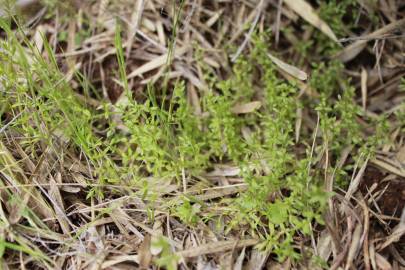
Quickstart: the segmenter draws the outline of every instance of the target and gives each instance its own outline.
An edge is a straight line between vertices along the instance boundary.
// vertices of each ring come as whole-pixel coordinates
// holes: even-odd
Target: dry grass
[[[174,214],[171,208],[188,195],[206,204],[200,216],[227,215],[233,200],[249,188],[238,165],[231,160],[210,160],[210,168],[191,176],[183,168],[181,181],[149,174],[146,178],[157,197],[151,203],[141,196],[141,187],[134,185],[117,172],[120,182],[99,181],[97,168],[107,168],[110,164],[94,164],[88,160],[85,150],[74,148],[64,132],[64,124],[52,132],[52,145],[45,140],[32,141],[12,125],[27,111],[33,114],[36,108],[28,106],[21,112],[6,104],[1,110],[0,147],[0,240],[1,265],[6,269],[157,269],[159,264],[171,269],[322,269],[405,269],[405,124],[395,115],[404,110],[404,93],[399,90],[405,74],[405,6],[402,0],[353,1],[360,11],[351,28],[341,21],[341,28],[321,18],[315,1],[237,0],[208,1],[200,0],[180,1],[152,0],[101,0],[97,1],[72,1],[62,4],[49,1],[17,1],[25,19],[28,39],[38,48],[39,54],[49,61],[51,57],[41,34],[46,37],[65,81],[74,91],[75,96],[93,110],[126,103],[128,89],[140,104],[147,99],[147,85],[151,83],[169,95],[177,80],[184,80],[187,98],[195,115],[203,119],[206,115],[202,103],[202,96],[211,86],[206,69],[220,80],[231,76],[233,63],[254,49],[253,35],[271,30],[271,51],[266,52],[278,71],[279,77],[294,84],[302,92],[295,98],[304,104],[311,102],[319,103],[321,93],[309,82],[314,73],[312,63],[329,62],[336,58],[344,64],[344,72],[356,90],[353,102],[362,108],[363,114],[352,120],[362,127],[362,136],[372,136],[377,130],[368,123],[386,114],[389,125],[382,142],[372,154],[356,156],[360,145],[346,145],[336,157],[331,150],[333,142],[326,143],[322,139],[319,115],[306,105],[297,110],[293,150],[302,155],[309,143],[314,162],[310,166],[319,174],[326,192],[336,192],[329,198],[323,215],[324,225],[312,222],[310,235],[294,234],[294,249],[303,256],[300,260],[286,259],[280,262],[271,250],[261,251],[254,247],[263,242],[260,229],[256,235],[245,223],[226,232],[227,223],[231,223],[232,217],[220,219],[222,224],[199,220],[192,226]],[[256,99],[232,106],[232,115],[254,114],[264,103],[259,94]],[[120,74],[120,64],[117,58],[117,40],[116,21],[121,23],[125,75]],[[128,134],[122,115],[115,114],[113,118],[117,131]],[[92,123],[95,133],[104,138],[103,126]],[[77,75],[79,71],[94,88],[86,88]],[[31,121],[33,129],[47,129],[45,123]],[[264,204],[287,195],[281,190]],[[334,50],[322,49],[322,44],[332,44]],[[342,169],[348,173],[344,176],[334,175]],[[336,183],[342,176],[347,185]],[[306,44],[306,50],[299,49],[299,44]],[[117,161],[113,168],[119,167],[122,161]],[[90,190],[98,195],[88,197]],[[254,85],[255,91],[262,86]]]

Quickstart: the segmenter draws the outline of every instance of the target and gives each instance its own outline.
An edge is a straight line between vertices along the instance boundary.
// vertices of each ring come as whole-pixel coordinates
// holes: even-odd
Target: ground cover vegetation
[[[0,112],[2,123],[0,130],[0,253],[3,269],[124,269],[136,267],[144,269],[358,269],[400,269],[404,267],[405,197],[405,125],[404,4],[399,1],[159,1],[118,1],[61,2],[54,1],[5,1],[0,11]]]

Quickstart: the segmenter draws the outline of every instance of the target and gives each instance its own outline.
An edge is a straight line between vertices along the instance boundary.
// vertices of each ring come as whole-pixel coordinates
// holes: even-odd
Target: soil
[[[405,178],[397,177],[391,179],[387,179],[386,175],[380,170],[374,167],[368,167],[364,173],[363,180],[360,186],[360,190],[365,197],[368,192],[375,183],[377,185],[373,193],[386,189],[377,202],[378,205],[381,210],[382,214],[390,216],[400,217],[402,210],[405,206]]]

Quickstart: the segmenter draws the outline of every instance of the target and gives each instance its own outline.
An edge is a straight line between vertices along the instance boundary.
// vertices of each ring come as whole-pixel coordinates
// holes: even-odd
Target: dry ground
[[[159,198],[152,203],[146,201],[125,181],[118,183],[99,182],[85,154],[66,145],[62,134],[56,147],[47,147],[47,141],[35,142],[35,149],[24,143],[23,133],[13,126],[19,111],[1,109],[0,153],[1,205],[0,245],[2,269],[158,269],[158,265],[182,269],[346,269],[405,269],[405,122],[394,115],[404,112],[404,92],[400,90],[405,84],[405,2],[400,0],[355,1],[344,10],[342,17],[321,10],[318,1],[238,0],[197,0],[181,1],[149,0],[101,0],[97,1],[17,1],[17,11],[23,18],[25,33],[46,60],[50,58],[40,32],[48,40],[61,72],[76,96],[90,108],[96,110],[108,104],[125,103],[125,88],[129,89],[140,104],[146,101],[147,83],[153,83],[156,88],[172,88],[178,80],[184,80],[187,98],[197,116],[205,117],[200,98],[211,85],[206,69],[219,80],[230,77],[234,61],[254,50],[252,36],[270,30],[270,55],[280,78],[294,84],[301,92],[296,99],[317,103],[320,95],[310,82],[315,63],[343,62],[343,76],[350,78],[355,91],[354,101],[365,115],[356,117],[364,136],[371,136],[376,132],[366,121],[385,115],[389,125],[384,134],[385,139],[372,154],[356,161],[355,154],[360,145],[346,145],[337,156],[330,155],[318,132],[319,115],[305,105],[299,110],[294,124],[297,140],[294,149],[298,157],[304,153],[305,141],[315,141],[312,147],[316,161],[311,166],[319,172],[326,191],[332,191],[322,216],[323,224],[313,221],[310,235],[295,233],[293,249],[302,255],[298,261],[288,257],[279,262],[272,249],[261,251],[255,247],[264,241],[244,224],[228,231],[224,229],[233,217],[227,212],[233,200],[250,188],[235,163],[230,159],[210,159],[208,169],[195,175],[184,170],[181,182],[164,179],[154,181]],[[171,207],[159,207],[169,200],[176,205],[184,194],[193,194],[206,205],[202,209],[194,209],[200,219],[187,224]],[[122,25],[122,43],[128,87],[123,83],[117,56],[117,21]],[[260,104],[252,102],[234,107],[236,114],[252,114]],[[218,224],[204,221],[201,217],[218,214],[231,217]],[[336,184],[334,171],[343,168],[343,185]],[[103,195],[87,196],[95,188],[100,188]],[[115,118],[118,130],[125,132],[121,119]],[[94,132],[103,138],[108,136],[99,126]],[[288,197],[288,188],[278,192],[279,198]],[[74,72],[80,72],[88,83],[81,82]],[[29,218],[26,208],[33,212],[37,218]],[[276,199],[269,195],[268,204]],[[7,39],[4,31],[0,31],[2,38]],[[314,9],[308,10],[308,2]]]

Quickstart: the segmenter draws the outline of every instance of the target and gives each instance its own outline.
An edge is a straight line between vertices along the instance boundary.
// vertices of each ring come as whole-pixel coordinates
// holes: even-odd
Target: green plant
[[[162,86],[150,84],[146,87],[143,99],[135,99],[128,83],[120,27],[117,22],[115,41],[119,81],[124,93],[115,105],[103,102],[95,109],[82,101],[66,81],[58,66],[54,53],[44,36],[45,56],[41,55],[20,30],[13,32],[7,22],[0,21],[8,39],[1,41],[0,60],[0,88],[1,114],[10,119],[9,128],[20,137],[19,142],[24,151],[35,160],[41,160],[43,153],[51,152],[56,159],[63,160],[65,153],[76,157],[89,171],[84,178],[88,186],[85,200],[100,201],[106,196],[135,198],[143,204],[145,221],[154,222],[159,211],[169,215],[191,228],[209,222],[226,223],[224,237],[241,229],[251,236],[262,240],[258,247],[273,252],[281,262],[286,259],[298,260],[304,256],[296,247],[297,236],[310,237],[316,226],[324,224],[322,217],[330,194],[324,190],[325,174],[335,172],[338,186],[348,183],[350,167],[335,170],[337,159],[343,148],[354,147],[353,158],[363,158],[375,152],[384,141],[389,127],[385,116],[375,122],[364,116],[355,101],[355,90],[343,72],[343,64],[337,61],[313,63],[309,85],[319,94],[317,98],[301,96],[297,84],[281,79],[277,68],[268,57],[269,45],[268,33],[252,35],[252,50],[238,59],[228,77],[222,80],[202,61],[202,57],[197,57],[208,88],[200,91],[201,113],[197,113],[188,100],[188,90],[184,81],[169,82],[166,76]],[[235,195],[201,202],[194,195],[201,192],[201,187],[211,188],[224,179],[220,177],[208,179],[209,172],[223,165],[237,167],[240,171],[239,176],[247,186],[246,190]],[[172,270],[176,267],[178,260],[166,238],[161,237],[154,245],[163,250],[155,264]],[[304,128],[298,144],[295,135],[298,110],[305,110],[310,115],[318,115],[319,125]],[[48,261],[33,247],[29,250],[16,239],[16,243],[0,242],[0,250],[12,249],[36,256],[37,261]],[[333,0],[320,7],[322,16],[337,14],[337,19],[341,19],[347,7]],[[50,230],[41,220],[25,208],[23,217],[27,228]],[[92,221],[81,227],[87,229],[104,216],[111,215],[113,207],[94,210]],[[245,113],[237,113],[233,108],[253,101],[260,102],[261,107]],[[365,138],[358,120],[360,116],[375,131],[373,136]],[[76,73],[77,80],[83,87],[86,96],[93,88],[83,75]],[[174,48],[182,2],[179,9],[175,9],[176,15],[170,49]],[[298,48],[308,56],[311,48],[307,43]],[[345,29],[341,29],[331,20],[331,27],[342,35]],[[403,110],[397,110],[398,121],[403,121]],[[24,201],[16,196],[15,205]],[[79,238],[82,228],[74,237]]]
[[[177,269],[177,264],[180,258],[174,254],[170,245],[167,240],[162,236],[156,239],[156,241],[152,242],[152,247],[161,250],[161,252],[159,256],[155,261],[158,266],[169,270],[173,270]]]

